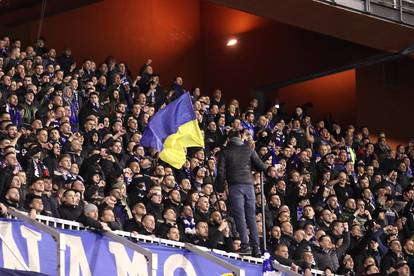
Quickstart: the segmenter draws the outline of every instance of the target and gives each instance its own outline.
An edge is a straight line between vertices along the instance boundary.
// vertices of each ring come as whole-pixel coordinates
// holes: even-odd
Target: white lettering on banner
[[[109,251],[114,255],[115,259],[116,266],[117,272],[117,276],[145,276],[149,275],[148,270],[147,262],[144,255],[140,254],[136,252],[133,253],[132,262],[130,259],[124,246],[120,243],[110,241],[108,247],[109,245]]]
[[[174,276],[174,274],[175,270],[180,268],[184,270],[187,276],[195,276],[197,275],[192,264],[191,263],[185,256],[178,254],[174,254],[167,258],[165,262],[164,263],[164,276]]]
[[[35,272],[40,272],[40,261],[39,254],[38,243],[42,238],[41,233],[35,231],[23,225],[20,228],[21,234],[24,238],[26,240],[28,260],[28,266],[26,263],[21,253],[14,240],[12,232],[12,223],[4,222],[0,222],[0,232],[2,240],[3,266],[5,268],[11,269],[26,270],[28,269]]]
[[[66,234],[61,234],[65,236],[63,240],[64,240],[66,246],[70,248],[69,276],[92,276],[90,269],[84,248],[82,241],[80,237]]]

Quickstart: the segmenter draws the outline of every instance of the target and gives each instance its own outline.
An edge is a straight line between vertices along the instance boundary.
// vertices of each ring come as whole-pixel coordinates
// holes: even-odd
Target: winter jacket
[[[326,268],[330,268],[331,270],[335,272],[339,269],[340,265],[339,260],[343,257],[347,250],[350,244],[350,236],[349,232],[345,232],[344,234],[344,238],[343,243],[341,246],[336,249],[324,250],[321,248],[316,248],[314,255],[317,265],[321,270],[325,270]]]
[[[224,182],[226,179],[229,185],[242,184],[253,185],[253,180],[251,172],[252,170],[252,164],[257,169],[263,171],[267,170],[268,166],[262,162],[257,153],[246,145],[245,146],[240,138],[235,137],[231,139],[229,144],[220,155],[218,163],[218,169],[216,183],[218,192],[222,192],[224,189]]]

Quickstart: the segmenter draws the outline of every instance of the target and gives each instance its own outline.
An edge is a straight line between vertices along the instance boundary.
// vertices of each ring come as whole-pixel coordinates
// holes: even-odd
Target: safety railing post
[[[56,251],[57,255],[56,264],[56,275],[63,276],[65,275],[65,268],[64,266],[65,258],[64,254],[65,248],[60,248],[65,244],[61,242],[62,235],[55,229],[35,220],[24,214],[18,211],[13,208],[8,208],[8,214],[21,220],[51,235],[54,239],[56,243]]]
[[[143,255],[144,255],[148,262],[148,269],[149,275],[155,276],[157,275],[157,271],[158,265],[157,255],[155,254],[150,250],[130,241],[127,239],[119,236],[111,232],[105,232],[104,235],[112,240],[122,244],[139,253]]]
[[[366,13],[370,13],[371,11],[371,0],[365,0],[365,11]]]
[[[204,250],[200,247],[193,245],[194,244],[185,243],[185,249],[186,249],[196,254],[201,256],[206,259],[215,263],[231,271],[234,275],[239,276],[245,276],[245,271],[239,267],[228,262],[214,255],[208,250],[207,251],[204,247]]]

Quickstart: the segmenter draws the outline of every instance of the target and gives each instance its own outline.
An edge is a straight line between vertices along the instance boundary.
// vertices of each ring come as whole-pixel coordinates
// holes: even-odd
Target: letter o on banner
[[[178,254],[174,254],[167,258],[165,262],[164,263],[164,276],[174,276],[174,273],[176,269],[180,268],[184,270],[187,275],[188,276],[195,276],[197,275],[191,263],[185,256]]]

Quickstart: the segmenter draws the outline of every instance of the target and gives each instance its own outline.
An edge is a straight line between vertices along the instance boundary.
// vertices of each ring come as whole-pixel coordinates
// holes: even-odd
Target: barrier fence
[[[314,1],[326,3],[331,5],[336,6],[363,13],[383,19],[384,19],[407,25],[414,26],[414,0],[314,0]]]
[[[197,264],[201,264],[204,269],[208,268],[208,275],[217,275],[211,272],[215,271],[221,275],[229,275],[228,273],[239,276],[252,275],[262,275],[263,258],[243,257],[238,254],[196,246],[195,245],[121,231],[108,232],[97,234],[90,231],[81,231],[86,229],[81,223],[45,216],[37,215],[35,220],[30,218],[26,213],[9,209],[9,220],[1,220],[0,231],[0,240],[2,247],[0,254],[0,260],[5,268],[13,268],[22,270],[43,272],[41,268],[50,275],[82,275],[103,275],[102,271],[108,272],[112,270],[110,263],[112,262],[116,268],[109,275],[174,275],[174,271],[179,268],[184,270],[189,275],[203,275],[198,269]],[[31,259],[35,255],[42,251],[42,243],[35,244],[27,238],[35,236],[38,242],[43,238],[46,243],[46,235],[50,235],[55,243],[55,255],[50,254],[49,266],[55,263],[55,269]],[[295,276],[300,275],[291,271],[288,267],[276,263],[272,264],[278,272],[274,275],[290,275]],[[16,235],[20,228],[22,235],[27,241],[27,254],[22,253],[16,244],[22,245]],[[38,246],[38,252],[29,252],[29,244]],[[322,271],[312,269],[312,275],[325,275]],[[88,267],[88,262],[99,262],[92,268]],[[31,229],[31,235],[24,232],[28,225]],[[65,254],[66,248],[70,246],[70,254]],[[88,252],[89,248],[94,248],[99,251]],[[53,251],[48,243],[46,247],[48,251]],[[109,253],[113,253],[113,259],[109,258]],[[77,247],[84,247],[82,251]],[[141,264],[145,264],[143,270]],[[34,234],[35,230],[40,232]]]

